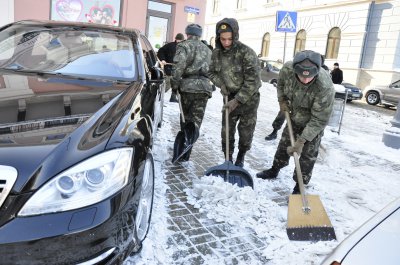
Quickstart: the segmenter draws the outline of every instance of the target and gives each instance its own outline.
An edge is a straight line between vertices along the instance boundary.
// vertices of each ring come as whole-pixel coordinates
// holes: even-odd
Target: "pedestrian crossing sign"
[[[276,18],[276,31],[281,32],[296,32],[297,22],[297,12],[283,11],[277,11]]]

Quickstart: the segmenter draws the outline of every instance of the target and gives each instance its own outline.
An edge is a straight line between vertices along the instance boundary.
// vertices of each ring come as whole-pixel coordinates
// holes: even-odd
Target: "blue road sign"
[[[297,12],[283,11],[277,11],[276,16],[276,31],[281,32],[296,32],[297,22]]]
[[[188,13],[193,13],[199,15],[199,11],[201,11],[197,8],[188,6],[185,6],[184,9],[185,12]]]

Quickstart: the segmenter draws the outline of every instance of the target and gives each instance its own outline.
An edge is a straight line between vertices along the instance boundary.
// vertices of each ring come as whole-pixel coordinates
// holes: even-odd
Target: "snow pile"
[[[216,220],[218,222],[225,222],[242,227],[247,227],[252,229],[261,236],[278,237],[287,237],[280,232],[284,230],[286,218],[286,212],[274,202],[261,194],[257,194],[254,190],[249,187],[242,188],[224,181],[221,177],[205,176],[199,180],[193,181],[193,189],[185,189],[188,196],[188,202],[201,212],[205,212],[208,218]]]

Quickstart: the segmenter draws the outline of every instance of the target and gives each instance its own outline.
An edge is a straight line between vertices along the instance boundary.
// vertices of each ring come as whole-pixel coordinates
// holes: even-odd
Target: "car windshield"
[[[137,70],[132,41],[128,36],[114,33],[79,29],[67,27],[61,28],[47,28],[31,26],[16,26],[5,29],[0,34],[0,68],[11,70],[24,71],[30,71],[77,76],[86,78],[120,80],[131,81],[137,79]]]
[[[263,67],[261,68],[268,67],[269,67],[270,70],[275,71],[280,71],[282,69],[283,65],[283,63],[277,61],[273,61],[269,60],[267,61],[263,61]]]

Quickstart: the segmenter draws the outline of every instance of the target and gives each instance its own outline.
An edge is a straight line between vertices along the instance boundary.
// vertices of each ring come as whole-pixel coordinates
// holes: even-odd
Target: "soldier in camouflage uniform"
[[[289,112],[293,128],[294,136],[297,140],[292,148],[289,135],[287,124],[284,130],[275,155],[272,167],[256,174],[258,178],[267,179],[275,179],[278,175],[280,169],[288,165],[290,156],[295,152],[299,154],[300,158],[300,162],[304,184],[308,184],[311,178],[313,168],[317,158],[322,136],[331,114],[333,107],[335,91],[331,80],[328,73],[324,70],[320,71],[321,65],[321,54],[311,51],[303,51],[296,54],[292,62],[285,63],[284,67],[280,70],[278,82],[277,93],[280,110]],[[292,194],[299,194],[299,188],[295,171],[292,178],[297,182]]]
[[[212,87],[207,75],[211,58],[211,51],[201,40],[202,30],[201,26],[197,24],[191,24],[186,27],[185,32],[187,35],[187,40],[178,43],[174,59],[174,65],[172,69],[171,87],[173,91],[179,91],[181,98],[183,112],[186,122],[194,122],[200,130],[208,99],[212,96]],[[182,159],[188,161],[190,154],[190,150]],[[181,130],[184,126],[182,119],[181,121]]]
[[[225,18],[216,24],[216,46],[213,51],[212,56],[209,75],[211,80],[216,86],[221,88],[221,93],[228,98],[228,102],[223,107],[229,109],[229,160],[232,161],[232,157],[234,150],[235,135],[237,126],[239,133],[239,151],[234,165],[243,167],[246,152],[250,149],[257,118],[257,111],[260,99],[259,88],[261,85],[259,61],[255,52],[249,47],[239,41],[239,28],[237,20],[233,18]],[[225,155],[225,137],[225,111],[223,111],[221,136],[222,138],[222,150]]]

